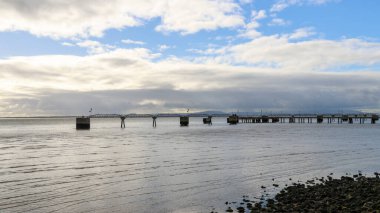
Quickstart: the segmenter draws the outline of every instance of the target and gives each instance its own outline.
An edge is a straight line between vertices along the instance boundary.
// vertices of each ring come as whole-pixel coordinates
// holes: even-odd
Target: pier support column
[[[346,122],[347,122],[349,118],[348,115],[342,115],[341,119],[341,123]]]
[[[125,116],[121,116],[120,118],[121,120],[121,128],[125,128],[125,121],[126,117]]]
[[[317,123],[323,123],[323,116],[322,115],[318,115],[317,118]]]
[[[157,124],[156,123],[157,116],[154,116],[152,117],[153,121],[153,125],[152,123],[153,127],[156,127]]]
[[[373,114],[371,120],[371,124],[376,124],[376,121],[379,120],[379,116],[377,114]]]
[[[180,119],[180,126],[188,126],[189,124],[189,117],[187,116],[181,116]]]
[[[229,123],[231,125],[236,125],[239,121],[239,117],[235,114],[232,115],[227,118],[227,123]]]
[[[205,124],[212,125],[212,116],[208,116],[207,118],[203,118],[203,123]]]
[[[90,128],[90,117],[86,117],[82,116],[84,117],[77,117],[76,120],[76,129],[79,130],[89,130]]]

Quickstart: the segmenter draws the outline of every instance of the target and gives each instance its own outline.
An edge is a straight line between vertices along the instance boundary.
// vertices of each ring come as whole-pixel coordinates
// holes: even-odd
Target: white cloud
[[[287,21],[283,19],[279,18],[273,18],[269,24],[267,25],[272,26],[285,26],[290,24],[290,21]]]
[[[203,29],[210,30],[214,30],[218,28],[228,28],[240,26],[244,24],[244,19],[240,13],[240,6],[231,0],[199,0],[190,2],[186,0],[178,0],[176,1],[168,1],[165,8],[165,13],[161,17],[162,23],[156,27],[156,31],[169,32],[173,32],[171,31],[179,32],[183,34],[189,34],[197,32]]]
[[[265,10],[261,10],[257,11],[253,10],[252,12],[251,10],[251,16],[252,20],[258,20],[263,19],[267,17],[266,12]]]
[[[151,60],[161,56],[144,48],[118,49],[100,54],[86,56],[54,55],[15,57],[0,60],[0,112],[3,116],[12,115],[65,114],[79,114],[87,112],[90,106],[98,112],[118,113],[123,112],[165,112],[187,107],[200,110],[215,109],[228,111],[232,109],[251,110],[263,108],[284,111],[288,109],[307,110],[370,109],[380,109],[380,100],[378,96],[380,89],[380,71],[362,71],[358,69],[353,72],[324,72],[323,68],[342,65],[359,65],[368,66],[380,63],[380,44],[353,39],[349,39],[336,42],[323,40],[290,42],[286,36],[259,37],[248,43],[228,47],[217,53],[219,58],[212,56],[209,61],[196,63],[191,61],[173,57],[161,61]],[[275,63],[281,65],[270,67],[238,66],[224,63],[230,59],[237,63]],[[96,45],[96,42],[88,41],[87,45]]]
[[[126,39],[121,41],[123,42],[121,43],[128,44],[143,45],[146,43],[142,41],[138,41],[129,39]]]
[[[160,44],[162,45],[158,45],[158,48],[159,52],[162,52],[171,48],[174,48],[174,46],[164,45],[166,44]]]
[[[270,11],[273,12],[279,12],[283,10],[292,5],[301,3],[301,0],[281,0],[277,1],[271,8]]]
[[[68,0],[64,1],[48,0],[18,0],[16,1],[0,1],[0,13],[2,17],[0,20],[0,31],[26,31],[38,36],[47,36],[58,39],[61,38],[84,38],[92,36],[98,37],[103,35],[104,31],[111,29],[122,29],[126,27],[138,26],[151,19],[157,17],[161,18],[161,23],[155,28],[159,31],[170,32],[179,32],[183,34],[195,33],[201,30],[213,30],[218,28],[233,27],[244,25],[244,18],[240,13],[240,9],[239,5],[231,0],[198,0],[194,1],[180,0],[111,0],[107,1],[99,0]]]
[[[86,41],[77,42],[76,45],[80,47],[83,47],[88,49],[88,53],[93,54],[99,54],[111,51],[111,50],[116,49],[116,47],[111,45],[103,44],[97,41],[89,40],[84,40]]]
[[[271,7],[270,11],[274,13],[279,12],[291,6],[296,5],[305,5],[303,4],[312,5],[319,5],[324,4],[330,2],[336,2],[340,0],[279,0]]]
[[[304,28],[300,28],[296,30],[291,34],[289,35],[289,39],[294,40],[298,39],[307,38],[311,36],[316,34],[314,30],[315,29],[311,27],[308,27]]]
[[[231,46],[225,49],[226,54],[219,57],[230,63],[244,63],[253,64],[257,66],[279,67],[279,70],[308,71],[318,71],[329,70],[333,71],[339,67],[360,66],[372,66],[376,64],[380,64],[380,43],[369,42],[357,39],[346,39],[338,41],[324,40],[313,40],[293,42],[289,41],[293,36],[293,39],[301,37],[311,33],[305,33],[301,30],[291,35],[285,35],[263,36],[246,43]]]
[[[252,39],[261,36],[261,34],[258,30],[258,29],[260,26],[259,20],[264,19],[267,17],[265,10],[261,10],[257,11],[253,10],[251,13],[251,19],[249,23],[245,25],[245,29],[244,30],[240,32],[239,37],[251,38]]]
[[[253,3],[253,0],[240,0],[238,1],[242,4],[248,4]]]
[[[196,49],[192,48],[193,49],[189,49],[186,51],[198,54],[207,55],[217,55],[224,54],[225,52],[225,48],[216,48],[210,47],[204,50],[200,49]]]
[[[64,46],[68,46],[71,47],[76,46],[72,43],[68,42],[67,42],[60,43]]]

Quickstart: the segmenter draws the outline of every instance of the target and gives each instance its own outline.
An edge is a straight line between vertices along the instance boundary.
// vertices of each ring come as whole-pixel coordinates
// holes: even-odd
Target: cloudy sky
[[[343,112],[353,110],[361,110],[369,112],[380,112],[380,27],[380,3],[375,0],[108,0],[0,0],[0,116],[71,115],[80,115],[93,108],[95,113],[133,113],[184,112],[188,107],[193,111],[214,110],[230,112],[234,111],[295,112]]]

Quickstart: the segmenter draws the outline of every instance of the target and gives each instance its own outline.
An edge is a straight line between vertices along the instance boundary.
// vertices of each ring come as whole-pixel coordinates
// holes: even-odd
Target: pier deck
[[[363,124],[368,123],[375,124],[380,119],[378,114],[319,114],[302,114],[294,115],[290,114],[268,115],[253,115],[221,114],[206,114],[196,113],[172,114],[168,113],[148,114],[131,114],[96,114],[87,117],[90,118],[121,118],[121,128],[126,128],[125,121],[128,118],[152,118],[153,122],[153,127],[157,127],[157,118],[178,117],[180,122],[181,126],[189,126],[189,117],[203,117],[204,124],[212,124],[212,117],[227,117],[227,123],[231,124],[246,123],[330,123],[335,123],[339,124],[346,123],[351,124],[356,123]]]

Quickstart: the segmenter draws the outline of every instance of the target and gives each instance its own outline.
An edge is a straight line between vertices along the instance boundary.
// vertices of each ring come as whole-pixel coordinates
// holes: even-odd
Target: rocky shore
[[[367,177],[360,174],[361,173],[351,176],[343,176],[339,179],[335,179],[330,176],[326,178],[317,178],[309,180],[305,183],[295,183],[282,189],[273,199],[269,199],[258,201],[251,201],[248,199],[244,198],[241,206],[233,208],[227,207],[226,212],[380,212],[380,180],[379,173],[375,173],[374,177]]]

